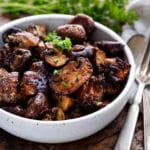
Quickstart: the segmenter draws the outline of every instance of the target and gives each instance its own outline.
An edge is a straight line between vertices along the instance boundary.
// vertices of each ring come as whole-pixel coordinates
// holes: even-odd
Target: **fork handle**
[[[126,120],[125,119],[125,123],[122,130],[121,131],[120,136],[119,134],[119,138],[115,146],[114,150],[130,150],[131,145],[133,137],[136,124],[139,113],[139,105],[137,104],[132,104],[129,109]]]
[[[143,108],[144,122],[144,149],[146,150],[150,150],[150,117],[149,119],[150,115],[150,100],[149,93],[147,89],[145,89],[143,93]]]

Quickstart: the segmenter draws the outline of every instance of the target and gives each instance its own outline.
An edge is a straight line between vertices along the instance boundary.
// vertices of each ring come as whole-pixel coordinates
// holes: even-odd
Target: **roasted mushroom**
[[[70,97],[66,95],[53,94],[52,97],[56,102],[58,107],[60,108],[65,112],[69,110],[72,106],[74,102],[73,98]]]
[[[130,65],[121,59],[117,57],[118,58],[107,58],[106,61],[106,76],[108,77],[109,81],[115,83],[115,84],[118,83],[125,81],[125,80],[127,77],[129,73],[130,67]]]
[[[70,50],[70,54],[72,58],[80,57],[84,57],[91,58],[93,56],[94,52],[94,47],[91,45],[81,45],[77,44],[73,46]]]
[[[9,46],[13,48],[16,47],[22,48],[29,49],[38,45],[39,41],[39,37],[35,36],[31,33],[24,31],[20,32],[18,32],[14,34],[8,35],[7,40],[7,41],[9,44]]]
[[[32,55],[30,51],[26,49],[19,48],[15,50],[14,50],[11,55],[9,59],[10,65],[11,70],[14,71],[21,71],[21,72],[28,68],[30,64],[32,59]]]
[[[37,36],[43,39],[46,34],[47,30],[47,27],[44,25],[29,25],[26,30],[26,31],[31,33],[35,36]]]
[[[8,43],[9,41],[9,36],[12,36],[19,32],[23,32],[23,30],[19,28],[15,27],[14,27],[12,28],[11,28],[7,30],[2,34],[2,38],[5,43]]]
[[[83,26],[76,24],[65,24],[67,25],[62,25],[58,27],[56,31],[58,35],[59,35],[63,37],[68,37],[73,41],[78,42],[82,42],[86,41],[87,38],[85,28],[84,30]]]
[[[100,104],[103,102],[101,102],[105,92],[104,85],[104,81],[103,77],[99,75],[100,76],[93,76],[84,84],[83,85],[80,89],[77,95],[77,99],[80,105],[86,109],[92,109],[97,108],[102,105]]]
[[[69,24],[79,24],[83,26],[85,28],[87,35],[91,34],[95,28],[94,21],[92,18],[84,14],[78,14],[72,18],[69,22]]]
[[[37,62],[33,62],[30,67],[29,70],[32,71],[39,72],[37,73],[48,75],[49,74],[49,70],[50,70],[46,64],[45,65],[44,61],[35,61]]]
[[[54,47],[52,43],[46,43],[45,46],[46,44],[46,49],[43,51],[42,56],[47,64],[48,64],[53,67],[60,67],[64,65],[68,60],[68,59],[59,49]]]
[[[0,88],[1,86],[0,91],[0,104],[13,104],[17,102],[17,95],[18,79],[18,72],[14,72],[8,73],[5,69],[1,68],[0,69]]]
[[[47,96],[43,93],[39,92],[35,97],[31,98],[28,105],[25,113],[25,117],[35,119],[39,118],[37,117],[40,116],[41,113],[49,108],[49,102]]]
[[[75,61],[71,61],[66,65],[62,68],[59,74],[60,75],[53,75],[49,80],[49,84],[52,90],[57,93],[65,95],[68,94],[70,94],[78,90],[91,76],[93,72],[92,66],[90,62],[87,58],[81,57],[80,57]]]
[[[20,116],[24,116],[25,112],[25,108],[24,110],[20,105],[17,105],[13,106],[8,106],[2,107],[3,109],[7,111],[15,114]]]
[[[38,72],[32,71],[26,71],[23,76],[21,83],[21,89],[24,95],[27,96],[34,95],[38,93],[36,92],[42,92],[46,93],[48,89],[47,84],[47,80],[45,75],[43,74],[39,74]]]
[[[63,111],[60,107],[53,107],[51,111],[52,120],[64,120],[65,119],[65,115]]]
[[[104,51],[106,53],[107,57],[122,57],[123,56],[124,46],[124,45],[117,41],[98,41],[96,42],[95,42],[97,47]]]

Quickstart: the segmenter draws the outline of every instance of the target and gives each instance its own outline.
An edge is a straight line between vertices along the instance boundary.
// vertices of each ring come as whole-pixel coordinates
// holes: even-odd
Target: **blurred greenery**
[[[99,22],[109,27],[115,31],[117,32],[121,32],[122,26],[122,25],[126,23],[133,24],[136,19],[137,21],[138,17],[138,16],[134,11],[125,9],[125,5],[127,4],[128,0],[78,0],[0,0],[0,12],[4,14],[8,14],[16,18],[20,17],[22,15],[31,15],[46,14],[57,13],[68,14],[72,14],[74,15],[78,13],[84,13],[92,17],[94,20]]]

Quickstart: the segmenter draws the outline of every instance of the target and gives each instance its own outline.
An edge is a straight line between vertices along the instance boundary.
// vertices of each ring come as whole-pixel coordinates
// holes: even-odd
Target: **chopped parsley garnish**
[[[69,50],[71,48],[72,44],[71,40],[69,39],[71,38],[65,37],[65,39],[62,39],[62,37],[57,35],[58,34],[54,31],[50,32],[49,32],[47,36],[45,36],[44,41],[48,42],[52,42],[54,45],[55,46],[63,51]]]
[[[56,68],[53,72],[53,75],[59,75],[59,74],[61,70],[62,69],[57,70]]]

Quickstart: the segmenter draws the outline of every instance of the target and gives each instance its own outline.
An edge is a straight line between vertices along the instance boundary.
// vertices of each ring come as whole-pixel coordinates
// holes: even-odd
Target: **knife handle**
[[[143,112],[144,118],[143,116],[144,120],[144,149],[146,150],[150,150],[150,100],[149,93],[147,89],[145,89],[143,93]]]
[[[135,128],[139,113],[139,105],[135,103],[136,104],[132,104],[129,109],[126,120],[125,119],[125,123],[122,129],[116,144],[114,150],[130,150],[132,142],[133,136],[134,136],[134,132]]]

